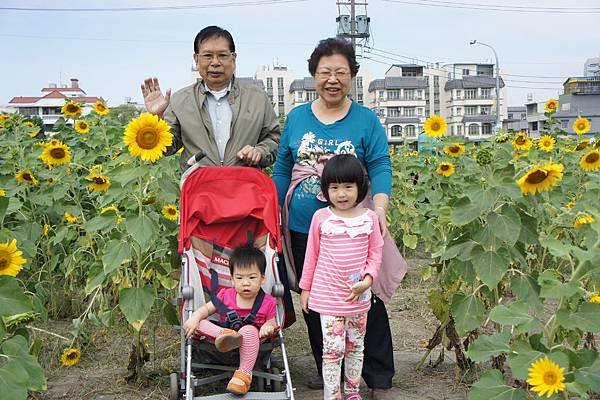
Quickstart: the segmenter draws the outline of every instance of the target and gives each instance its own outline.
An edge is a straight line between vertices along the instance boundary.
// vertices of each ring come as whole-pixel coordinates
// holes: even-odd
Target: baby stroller
[[[273,183],[269,177],[260,170],[246,167],[201,167],[196,165],[183,174],[181,186],[180,225],[178,250],[182,257],[179,302],[182,325],[195,309],[205,304],[205,294],[210,296],[212,280],[218,279],[218,289],[232,285],[228,264],[228,260],[233,248],[248,241],[249,236],[253,238],[256,246],[262,249],[267,259],[266,278],[262,288],[277,299],[277,325],[282,327],[285,319],[282,299],[283,289],[277,270],[277,254],[281,249],[277,194]],[[180,328],[181,372],[170,374],[170,399],[234,399],[294,399],[293,390],[284,342],[282,328],[274,337],[261,342],[259,353],[253,372],[253,388],[244,397],[227,393],[194,397],[194,389],[217,381],[229,379],[238,365],[239,355],[237,350],[226,353],[218,352],[210,338],[196,335],[187,340]],[[272,350],[280,346],[283,365],[277,366],[273,364]]]

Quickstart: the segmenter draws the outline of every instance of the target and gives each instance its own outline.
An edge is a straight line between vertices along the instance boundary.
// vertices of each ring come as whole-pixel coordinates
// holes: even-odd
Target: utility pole
[[[358,3],[354,0],[350,0],[348,1],[337,1],[338,9],[340,11],[340,6],[349,6],[350,10],[349,21],[349,28],[346,24],[348,15],[344,15],[339,11],[339,15],[337,19],[338,25],[337,37],[349,38],[352,46],[356,54],[356,39],[368,39],[370,35],[369,32],[369,26],[370,18],[366,16],[366,11],[367,1]],[[357,21],[356,8],[357,5],[363,5],[365,8],[365,14],[358,17],[364,17],[365,24],[366,25],[359,30]],[[357,100],[357,92],[356,77],[352,78],[350,95],[353,100]]]

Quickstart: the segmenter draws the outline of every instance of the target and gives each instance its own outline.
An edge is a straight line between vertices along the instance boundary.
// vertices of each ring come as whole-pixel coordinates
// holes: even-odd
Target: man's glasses
[[[200,53],[196,54],[197,59],[201,62],[204,63],[208,63],[212,62],[215,57],[220,63],[226,62],[232,59],[235,53],[231,52],[210,53],[206,52],[208,53]]]
[[[338,70],[334,71],[326,70],[320,70],[315,73],[315,74],[317,78],[323,80],[327,80],[331,78],[329,77],[334,77],[338,80],[343,80],[350,76],[350,71],[344,70]]]

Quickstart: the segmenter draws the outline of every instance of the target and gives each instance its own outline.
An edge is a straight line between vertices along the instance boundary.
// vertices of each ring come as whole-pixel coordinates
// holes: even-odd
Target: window
[[[279,105],[283,105],[284,103],[284,95],[278,95],[278,101]]]
[[[362,88],[363,86],[363,77],[359,76],[357,76],[356,79],[356,84],[357,88]]]
[[[569,121],[567,120],[561,120],[561,126],[563,129],[567,129],[569,125]]]
[[[462,75],[464,76],[468,76],[470,73],[469,69],[462,69]]]
[[[302,91],[298,91],[297,93],[296,91],[296,101],[302,101],[303,99],[303,93]],[[272,103],[273,101],[273,100],[272,96],[273,95],[269,96],[271,100]]]
[[[489,88],[482,88],[481,91],[481,97],[485,99],[490,99],[491,97],[491,89]]]
[[[407,117],[413,117],[416,115],[415,111],[415,107],[404,107],[404,116]]]
[[[508,113],[507,119],[508,118],[510,120],[514,119],[513,118],[513,114],[512,113]]]
[[[19,107],[18,109],[20,114],[31,116],[32,115],[38,115],[38,107]]]
[[[285,111],[283,103],[280,103],[278,106],[278,114],[279,116],[283,116],[285,113]]]
[[[391,129],[391,135],[392,137],[396,137],[401,136],[402,130],[401,126],[397,125],[393,125]]]
[[[422,107],[418,107],[417,109],[416,107],[416,112],[417,116],[421,117],[423,114],[423,109]]]
[[[284,81],[283,77],[278,77],[277,80],[278,89],[284,89]]]
[[[465,115],[470,116],[478,115],[477,114],[477,106],[466,106],[465,109]]]
[[[477,89],[465,89],[465,99],[475,99],[477,96]]]
[[[415,126],[413,125],[408,125],[404,128],[405,136],[410,137],[414,137],[415,135]]]
[[[482,134],[487,135],[491,135],[492,131],[492,127],[491,124],[487,123],[483,124],[482,125]]]
[[[357,101],[359,104],[363,104],[363,95],[362,93],[358,93],[357,96]]]
[[[411,89],[412,90],[406,89],[404,91],[404,99],[407,100],[414,100],[415,98],[415,91]]]
[[[424,78],[426,85],[429,85],[429,76],[425,76]]]
[[[439,86],[439,76],[434,76],[434,85],[435,87]]]
[[[431,109],[427,108],[425,110],[425,117],[429,117],[430,115],[430,110]]]
[[[388,90],[388,100],[396,100],[400,99],[400,90]]]
[[[421,90],[417,90],[416,94],[416,98],[419,100],[422,100],[423,98],[423,91]]]
[[[316,100],[318,96],[316,91],[307,91],[307,101],[312,101]]]
[[[456,133],[456,129],[455,125],[452,125],[451,128],[451,134],[453,137]]]
[[[538,129],[538,123],[539,122],[535,121],[531,123],[531,130],[533,131],[537,131]]]
[[[390,117],[399,117],[400,115],[400,109],[396,107],[391,107],[393,108],[388,108],[388,111],[387,116]]]
[[[462,125],[457,125],[457,135],[462,135]]]
[[[461,116],[462,114],[462,107],[456,107],[456,114],[454,115],[458,116]]]
[[[462,90],[458,89],[456,91],[456,99],[461,99],[462,94]]]
[[[490,115],[491,113],[491,106],[480,106],[480,114],[483,115]]]
[[[474,136],[479,134],[479,126],[476,124],[471,124],[470,126],[469,124],[468,134]]]
[[[42,107],[42,111],[43,115],[60,115],[61,113],[61,108],[59,107]]]
[[[385,91],[382,90],[378,91],[378,98],[381,100],[385,99],[384,98],[384,92]]]
[[[274,104],[273,101],[273,95],[271,94],[268,95],[270,103],[273,104]],[[297,97],[299,101],[301,98],[301,92],[297,92]]]
[[[273,78],[269,77],[267,79],[267,89],[272,89],[273,87]]]

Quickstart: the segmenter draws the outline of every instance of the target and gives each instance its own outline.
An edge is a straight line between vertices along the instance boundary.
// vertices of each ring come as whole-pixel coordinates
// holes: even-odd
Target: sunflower
[[[43,235],[47,237],[50,229],[50,226],[48,224],[44,224],[43,231]]]
[[[39,130],[31,130],[33,131],[29,131],[28,130],[27,135],[32,138],[36,137],[39,133]]]
[[[109,188],[111,184],[109,179],[107,176],[99,174],[98,172],[92,169],[91,173],[85,178],[92,182],[87,185],[88,189],[100,192],[105,191]]]
[[[541,136],[537,144],[540,149],[545,151],[548,152],[552,150],[554,148],[556,141],[552,136],[546,135],[542,135],[544,136]]]
[[[109,109],[103,102],[99,101],[98,101],[92,105],[96,113],[97,114],[103,116],[108,114],[109,113]]]
[[[113,205],[106,207],[102,208],[101,210],[101,214],[103,214],[109,212],[114,212],[117,218],[117,224],[120,224],[123,220],[123,219],[120,214],[118,208],[113,203]]]
[[[8,119],[8,115],[4,114],[0,114],[0,123],[1,123]]]
[[[600,138],[598,139],[596,139],[594,146],[595,148],[600,149]]]
[[[533,362],[531,366],[528,370],[529,372],[527,382],[532,386],[532,390],[536,392],[540,396],[546,395],[549,399],[553,394],[565,389],[563,372],[565,368],[560,368],[560,366],[549,359],[546,355],[543,359],[539,359]]]
[[[68,145],[59,142],[55,145],[49,144],[45,146],[39,158],[50,168],[54,166],[69,163],[71,160],[71,153]]]
[[[596,304],[600,304],[600,294],[595,294],[591,296],[590,297],[588,300],[590,303]]]
[[[556,99],[552,98],[545,103],[545,108],[546,112],[550,113],[554,113],[557,110],[558,106],[558,102]]]
[[[47,177],[47,183],[50,184],[50,185],[55,183],[55,179],[53,177],[49,177],[48,179]]]
[[[513,152],[513,160],[519,160],[520,158],[527,157],[529,154],[529,152],[525,152],[521,153],[519,152]]]
[[[16,238],[10,242],[0,243],[0,275],[9,275],[15,277],[19,273],[22,268],[22,265],[26,263],[26,259],[22,258],[22,252],[18,250]]]
[[[575,219],[574,226],[577,230],[583,227],[584,225],[593,223],[595,221],[594,217],[588,214],[581,214]]]
[[[74,128],[78,133],[82,134],[86,134],[89,132],[90,128],[89,124],[86,121],[82,120],[77,120],[75,123]]]
[[[73,223],[77,221],[77,216],[74,215],[68,212],[66,212],[65,211],[64,216],[68,223]]]
[[[73,101],[68,101],[62,106],[61,111],[66,117],[74,119],[80,116],[82,112],[82,107],[80,104],[72,102]]]
[[[130,121],[125,131],[124,142],[128,147],[129,151],[133,156],[138,157],[145,161],[155,162],[162,157],[167,147],[171,145],[173,138],[168,125],[165,121],[149,113],[142,113],[139,118]]]
[[[30,170],[24,169],[19,171],[15,174],[15,177],[18,181],[30,184],[31,185],[35,185],[39,184],[39,182],[34,176]]]
[[[162,209],[162,213],[164,217],[172,221],[176,221],[178,219],[179,213],[176,206],[171,204],[166,204]]]
[[[34,126],[33,122],[29,121],[25,121],[24,124],[26,126],[32,128],[30,127],[34,127]]]
[[[434,137],[438,138],[443,136],[447,129],[447,124],[445,120],[442,116],[434,115],[426,119],[424,126],[424,131],[427,136]]]
[[[574,132],[578,134],[578,135],[582,135],[588,133],[591,129],[591,125],[590,121],[586,118],[582,117],[580,117],[575,120],[573,127]]]
[[[445,162],[441,162],[438,166],[436,170],[437,173],[446,177],[448,177],[455,173],[455,168],[453,164],[451,163]]]
[[[569,202],[564,206],[568,209],[572,209],[575,205],[576,204],[572,201]]]
[[[70,367],[76,364],[80,361],[81,355],[81,353],[79,349],[73,348],[67,348],[62,354],[60,358],[60,361],[63,366]]]
[[[515,136],[512,142],[514,147],[518,150],[527,150],[531,148],[533,144],[532,140],[527,136],[524,132],[520,131]]]
[[[560,181],[562,180],[564,166],[561,164],[548,164],[541,166],[536,166],[530,169],[526,174],[519,178],[517,182],[520,187],[523,194],[526,195],[529,193],[535,195],[544,191],[548,191]]]
[[[465,150],[465,146],[459,143],[453,143],[453,144],[449,146],[445,146],[443,149],[444,152],[452,157],[457,157],[463,154]]]
[[[594,171],[600,167],[600,150],[593,150],[582,156],[579,162],[581,169],[588,171]]]
[[[574,149],[574,151],[580,151],[584,149],[589,145],[590,141],[588,139],[584,139],[580,141]]]
[[[0,188],[0,197],[5,197],[6,195],[6,191],[2,188]]]

